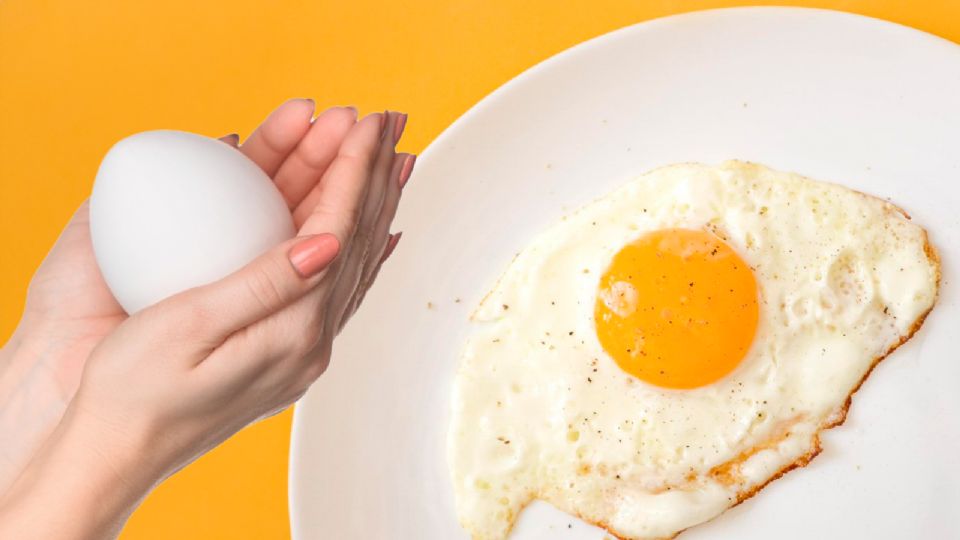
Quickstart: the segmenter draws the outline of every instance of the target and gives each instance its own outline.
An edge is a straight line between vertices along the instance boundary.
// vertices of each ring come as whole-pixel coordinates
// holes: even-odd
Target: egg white
[[[506,538],[520,510],[535,497],[628,539],[665,538],[720,514],[790,467],[804,463],[819,452],[818,432],[842,420],[851,395],[877,361],[911,335],[935,301],[940,268],[924,231],[890,203],[841,187],[737,161],[714,167],[689,163],[658,169],[597,200],[540,234],[513,262],[474,313],[475,327],[465,346],[454,384],[452,421],[448,438],[448,456],[460,522],[477,540]],[[647,232],[667,228],[707,229],[721,237],[753,268],[758,284],[760,319],[752,348],[734,373],[710,385],[690,390],[667,390],[643,382],[621,370],[599,345],[594,328],[593,311],[599,278],[619,249]]]

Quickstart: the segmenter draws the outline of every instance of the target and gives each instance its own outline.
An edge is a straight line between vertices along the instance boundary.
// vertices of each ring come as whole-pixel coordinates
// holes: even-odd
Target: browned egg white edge
[[[697,524],[690,528],[709,522],[754,496],[772,482],[779,479],[789,472],[807,466],[822,450],[819,436],[822,431],[842,425],[846,419],[853,397],[880,362],[913,337],[937,302],[941,277],[940,256],[930,242],[926,229],[921,228],[924,240],[924,251],[929,261],[935,266],[936,274],[934,300],[929,309],[919,316],[908,332],[904,335],[883,354],[875,358],[863,376],[847,397],[843,405],[822,424],[813,436],[813,449],[783,467],[763,483],[737,495],[737,501],[715,517]],[[743,452],[735,458],[712,468],[709,474],[714,474],[726,468],[743,462],[759,450],[776,445],[786,434],[779,432],[776,436]],[[608,524],[587,519],[579,513],[565,510],[584,522],[600,528],[618,540],[672,540],[688,529],[681,530],[670,536],[658,538],[641,538],[621,536]],[[908,220],[912,219],[905,210],[890,202],[856,190],[851,190],[864,197],[881,200],[887,208],[904,216]],[[520,509],[524,508],[531,502],[539,498],[533,495]]]

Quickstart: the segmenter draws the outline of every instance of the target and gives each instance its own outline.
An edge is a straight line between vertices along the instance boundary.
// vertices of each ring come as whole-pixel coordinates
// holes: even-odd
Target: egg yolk
[[[602,346],[624,371],[644,381],[662,387],[680,389],[694,388],[714,382],[731,372],[745,356],[755,335],[758,318],[757,285],[751,268],[723,241],[707,231],[680,229],[664,229],[649,233],[620,249],[600,280],[594,314],[597,335]]]

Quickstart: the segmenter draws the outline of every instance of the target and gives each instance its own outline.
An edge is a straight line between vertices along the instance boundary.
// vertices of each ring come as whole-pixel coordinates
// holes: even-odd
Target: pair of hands
[[[333,339],[361,302],[381,266],[400,239],[388,231],[416,157],[394,151],[407,117],[397,113],[372,114],[358,121],[354,108],[329,108],[311,121],[315,106],[308,100],[291,100],[275,110],[239,149],[272,177],[291,209],[299,234],[225,279],[177,294],[128,318],[109,292],[97,268],[90,244],[86,203],[77,212],[30,284],[25,312],[17,331],[0,355],[0,465],[0,537],[33,538],[101,537],[116,534],[133,508],[154,485],[251,422],[283,409],[300,397],[329,364]],[[237,146],[237,136],[227,136],[223,142]]]

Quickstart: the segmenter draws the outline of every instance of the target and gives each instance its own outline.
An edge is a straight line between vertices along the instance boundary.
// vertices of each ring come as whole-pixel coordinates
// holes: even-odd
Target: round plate
[[[356,317],[337,341],[332,366],[296,407],[290,470],[290,504],[295,539],[466,539],[456,520],[445,452],[449,391],[472,309],[516,253],[540,229],[633,176],[663,164],[688,161],[715,163],[737,157],[890,198],[911,213],[941,251],[944,272],[940,302],[917,335],[878,367],[856,396],[845,425],[824,433],[822,454],[806,468],[790,473],[742,505],[681,535],[683,539],[946,538],[960,530],[960,369],[954,340],[960,319],[956,283],[960,239],[960,46],[905,27],[854,15],[807,9],[746,8],[693,13],[639,24],[584,43],[529,70],[482,101],[448,129],[423,154],[396,221],[405,238]],[[539,502],[526,510],[511,539],[600,539],[603,534]]]

